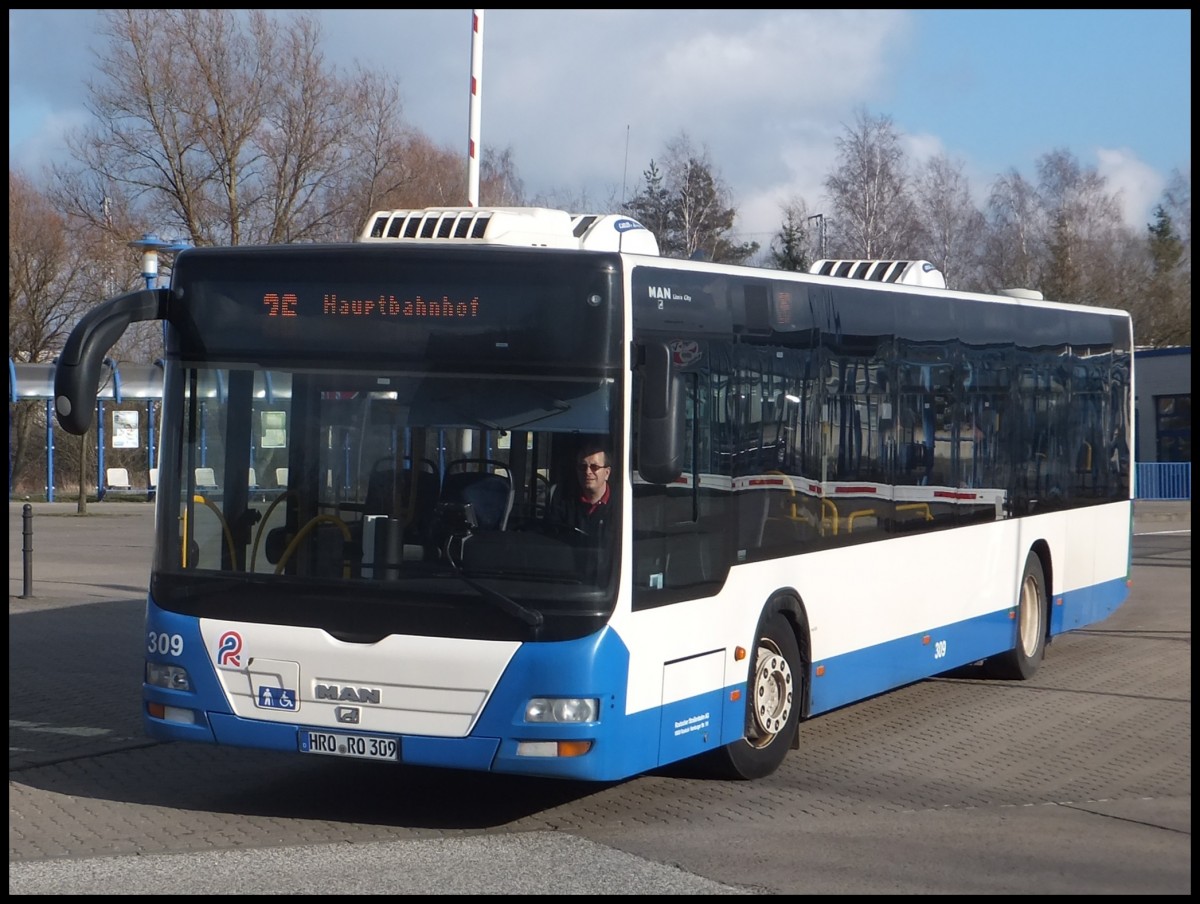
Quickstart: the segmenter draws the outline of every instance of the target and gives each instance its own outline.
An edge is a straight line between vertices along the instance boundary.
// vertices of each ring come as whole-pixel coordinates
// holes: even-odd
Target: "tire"
[[[985,671],[989,677],[1004,680],[1027,680],[1035,674],[1044,657],[1046,646],[1048,618],[1048,596],[1042,564],[1038,556],[1030,551],[1027,558],[1018,594],[1016,636],[1013,649],[988,659],[984,664]]]
[[[788,620],[780,614],[774,614],[762,625],[750,671],[747,688],[745,733],[743,738],[711,753],[710,766],[719,777],[737,780],[752,780],[768,776],[781,765],[795,737],[803,698],[803,676],[797,642]]]

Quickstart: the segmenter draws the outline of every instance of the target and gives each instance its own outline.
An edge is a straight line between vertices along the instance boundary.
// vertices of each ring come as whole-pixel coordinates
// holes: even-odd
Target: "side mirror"
[[[69,335],[55,369],[55,410],[59,423],[67,432],[77,435],[85,434],[90,426],[99,384],[101,368],[107,353],[132,322],[164,319],[169,289],[141,290],[111,299],[93,308],[79,320]]]
[[[638,432],[638,472],[643,479],[651,483],[666,484],[675,482],[683,472],[685,424],[684,395],[681,377],[673,371],[671,349],[664,343],[648,343],[643,348],[643,356]]]

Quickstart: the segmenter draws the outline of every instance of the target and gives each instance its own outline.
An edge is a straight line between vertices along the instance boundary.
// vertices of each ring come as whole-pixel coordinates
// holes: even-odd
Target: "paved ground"
[[[400,789],[365,782],[379,770],[343,768],[291,758],[277,762],[264,752],[156,744],[143,737],[136,705],[136,664],[152,545],[153,507],[125,501],[91,504],[81,518],[74,503],[31,503],[28,525],[20,501],[10,506],[10,894],[334,893],[549,894],[1015,893],[1185,893],[1190,887],[1190,778],[1189,607],[1190,539],[1157,538],[1135,563],[1158,563],[1139,586],[1147,597],[1152,571],[1174,577],[1167,606],[1130,607],[1099,628],[1060,640],[1043,679],[1017,687],[952,679],[928,682],[816,720],[781,774],[761,783],[696,785],[670,773],[582,792],[494,777],[418,772]],[[1136,534],[1191,532],[1189,503],[1136,503]],[[1071,723],[1074,733],[1046,732],[1056,717],[1030,721],[1030,695]],[[976,711],[990,719],[983,744],[972,738]],[[1030,769],[1030,752],[1054,750],[1054,762]],[[25,594],[22,566],[29,548],[31,594]],[[1140,675],[1136,696],[1129,692],[1128,675]],[[36,736],[28,750],[11,746]]]

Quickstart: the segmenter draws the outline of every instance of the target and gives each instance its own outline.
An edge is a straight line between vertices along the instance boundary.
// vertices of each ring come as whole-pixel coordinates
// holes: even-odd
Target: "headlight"
[[[151,662],[146,662],[146,684],[167,689],[182,691],[190,691],[190,679],[184,667]]]
[[[599,700],[595,698],[533,698],[528,701],[525,712],[525,721],[540,723],[581,723],[598,721],[599,711]]]

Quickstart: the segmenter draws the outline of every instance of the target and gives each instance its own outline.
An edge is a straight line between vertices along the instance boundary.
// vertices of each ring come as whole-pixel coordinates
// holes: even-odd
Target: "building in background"
[[[1187,347],[1137,349],[1134,356],[1136,402],[1135,409],[1135,441],[1134,460],[1140,463],[1191,462],[1191,424],[1190,401],[1191,349]]]

